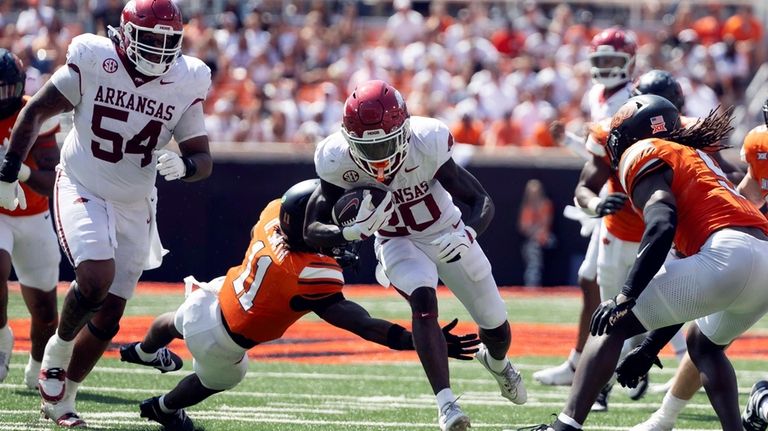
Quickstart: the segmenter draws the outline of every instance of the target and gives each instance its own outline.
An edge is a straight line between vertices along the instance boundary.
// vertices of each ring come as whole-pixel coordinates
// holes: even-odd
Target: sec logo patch
[[[358,181],[359,179],[359,173],[353,170],[347,170],[342,176],[342,178],[347,182],[353,183]]]
[[[104,60],[103,65],[103,69],[108,73],[113,73],[117,71],[118,69],[118,64],[116,60],[112,58],[108,58]]]

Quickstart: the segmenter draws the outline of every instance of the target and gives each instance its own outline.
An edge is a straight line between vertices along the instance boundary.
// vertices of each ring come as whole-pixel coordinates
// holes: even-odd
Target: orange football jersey
[[[678,222],[674,242],[676,249],[686,256],[690,256],[698,252],[709,236],[719,229],[729,227],[758,227],[768,235],[768,221],[749,201],[738,193],[717,164],[706,152],[672,142],[659,139],[646,139],[636,143],[626,150],[622,157],[619,167],[620,180],[627,191],[632,191],[638,178],[651,171],[660,167],[658,160],[669,166],[673,172],[671,190],[676,200]]]
[[[761,190],[761,194],[764,200],[768,194],[768,128],[764,125],[752,129],[745,138],[741,151],[741,157],[742,161],[748,164],[753,177],[759,184]]]
[[[631,207],[629,203],[626,203],[618,212],[608,215],[603,218],[606,229],[617,238],[629,242],[640,242],[644,231],[644,223],[641,216],[636,213]],[[590,134],[587,141],[587,149],[593,154],[603,159],[608,166],[612,165],[608,153],[607,146],[607,140],[610,127],[610,118],[604,120],[590,125]],[[617,177],[615,173],[612,173],[607,182],[607,187],[608,193],[626,193]]]
[[[344,281],[342,270],[333,258],[316,253],[288,251],[279,232],[279,222],[280,200],[273,200],[263,211],[258,222],[252,231],[252,238],[242,264],[229,270],[219,295],[220,306],[230,330],[255,342],[261,343],[280,338],[291,325],[311,310],[305,309],[295,309],[294,305],[301,303],[301,299],[316,300],[341,292]]]
[[[48,197],[40,194],[31,189],[27,184],[20,182],[22,188],[25,194],[27,205],[26,209],[17,208],[12,211],[0,207],[0,214],[4,214],[14,216],[27,216],[41,213],[49,210],[49,204]],[[55,138],[55,134],[59,129],[58,121],[52,126],[48,126],[44,124],[24,163],[32,169],[37,169],[37,164],[32,154],[35,148],[45,148],[58,146]],[[20,110],[11,116],[4,119],[0,120],[0,141],[5,145],[9,145],[11,132],[20,111]],[[23,96],[22,108],[28,102],[29,96]]]

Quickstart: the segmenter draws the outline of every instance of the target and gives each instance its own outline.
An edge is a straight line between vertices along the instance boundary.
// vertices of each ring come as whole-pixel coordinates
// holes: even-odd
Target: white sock
[[[76,382],[66,377],[65,384],[65,393],[63,399],[66,401],[71,401],[74,405],[74,403],[80,382]]]
[[[30,356],[28,358],[28,362],[25,369],[33,371],[35,375],[36,376],[39,371],[41,367],[41,362],[36,360]]]
[[[488,351],[486,357],[487,362],[489,366],[494,372],[498,373],[502,373],[506,367],[509,362],[506,356],[501,359],[497,359],[492,356]]]
[[[142,343],[137,343],[135,346],[135,350],[140,359],[141,359],[146,362],[149,362],[157,358],[157,352],[149,353],[145,352],[141,347]]]
[[[171,409],[166,406],[164,401],[165,395],[164,395],[159,398],[159,406],[162,412],[166,413],[167,414],[173,413],[177,410]]]
[[[580,424],[570,417],[561,412],[558,416],[557,420],[564,424],[578,429],[582,429],[582,425]]]
[[[670,423],[676,422],[678,416],[690,400],[685,400],[675,397],[669,390],[664,396],[661,407],[657,411],[658,415],[661,419]]]
[[[439,409],[442,409],[447,404],[455,401],[456,397],[450,388],[445,388],[440,391],[436,394],[436,398]]]
[[[49,340],[46,345],[41,366],[46,369],[57,367],[66,368],[70,360],[74,346],[74,340],[66,341],[62,340],[56,332]]]
[[[569,355],[568,360],[569,364],[574,371],[578,365],[581,356],[581,352],[579,352],[574,349],[572,349]]]

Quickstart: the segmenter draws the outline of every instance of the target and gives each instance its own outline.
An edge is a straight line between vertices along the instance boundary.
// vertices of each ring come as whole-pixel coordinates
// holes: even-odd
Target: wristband
[[[23,163],[22,163],[19,170],[18,176],[18,180],[21,182],[25,182],[30,178],[31,174],[31,168],[25,164]]]
[[[597,208],[600,203],[602,200],[599,196],[595,196],[588,201],[587,208],[591,213],[596,214],[597,214]]]
[[[197,167],[195,162],[190,157],[186,157],[182,156],[181,159],[185,167],[185,173],[183,177],[181,178],[188,178],[194,175],[197,171]]]
[[[19,171],[21,166],[21,158],[18,154],[11,152],[8,153],[7,152],[0,168],[0,181],[11,183],[15,182],[18,178]]]

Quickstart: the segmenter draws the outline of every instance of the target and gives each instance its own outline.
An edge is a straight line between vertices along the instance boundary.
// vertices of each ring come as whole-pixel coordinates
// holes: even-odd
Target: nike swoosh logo
[[[175,82],[173,81],[165,81],[161,79],[160,82],[161,85],[165,85],[172,84]]]
[[[458,223],[452,225],[452,228],[455,229],[458,227],[461,222],[460,220],[459,222],[456,222]]]
[[[410,168],[404,168],[405,173],[409,173],[418,168],[419,166],[418,164],[417,166]]]
[[[648,248],[650,246],[650,242],[649,244],[647,244],[638,252],[637,256],[638,260],[642,255]]]

